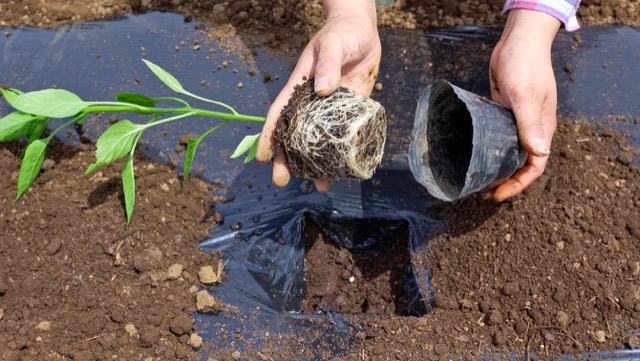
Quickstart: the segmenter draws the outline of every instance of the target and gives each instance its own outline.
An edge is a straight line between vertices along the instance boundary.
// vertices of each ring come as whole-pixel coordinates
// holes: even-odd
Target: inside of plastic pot
[[[419,182],[428,189],[429,193],[440,199],[449,201],[458,199],[466,184],[467,173],[471,161],[473,148],[473,122],[470,114],[465,104],[457,95],[449,83],[443,80],[439,80],[429,84],[418,101],[413,132],[410,153],[415,153],[415,159],[410,157],[411,171]]]
[[[230,201],[216,204],[214,210],[224,216],[224,224],[211,230],[211,237],[197,245],[207,251],[222,251],[227,261],[227,281],[211,289],[212,294],[238,309],[238,313],[197,314],[195,327],[204,340],[222,349],[250,347],[281,342],[276,336],[283,332],[313,334],[311,346],[330,355],[343,356],[356,339],[359,325],[331,309],[311,314],[298,312],[306,287],[304,221],[311,218],[340,247],[355,249],[371,247],[404,231],[408,234],[407,247],[410,254],[429,245],[430,235],[442,226],[433,213],[434,199],[422,192],[408,168],[407,151],[412,129],[416,102],[423,88],[431,79],[445,78],[464,89],[489,97],[488,81],[484,75],[491,50],[486,44],[496,43],[500,29],[465,28],[427,32],[381,28],[384,57],[379,71],[385,91],[372,94],[389,112],[388,139],[382,164],[372,179],[364,182],[335,181],[328,193],[315,192],[310,181],[293,179],[287,187],[275,188],[271,183],[269,166],[228,160],[228,155],[245,135],[256,133],[257,129],[221,129],[219,136],[204,141],[193,166],[208,180],[221,179],[229,185],[224,197]],[[145,15],[125,17],[116,22],[104,22],[53,30],[16,29],[4,44],[1,53],[13,55],[0,58],[4,82],[20,85],[26,91],[53,85],[70,88],[90,99],[100,99],[131,87],[133,79],[138,77],[137,92],[154,94],[157,84],[148,80],[148,73],[139,59],[141,42],[145,44],[145,57],[150,60],[159,59],[174,66],[167,68],[189,88],[201,87],[203,74],[211,74],[211,65],[233,56],[222,52],[207,54],[174,50],[176,36],[197,38],[191,27],[185,27],[182,16],[163,13],[153,13]],[[591,116],[607,119],[614,113],[632,114],[637,108],[640,67],[623,62],[640,47],[638,31],[627,27],[587,28],[582,30],[583,43],[608,47],[607,60],[620,66],[610,66],[606,74],[592,70],[602,68],[601,47],[584,45],[579,52],[557,53],[554,62],[560,88],[559,109],[561,114],[583,114],[586,121]],[[278,94],[294,64],[290,55],[279,54],[257,47],[256,68],[281,76],[281,81],[264,82],[260,77],[246,77],[242,92],[237,89],[237,78],[226,78],[224,71],[216,74],[219,83],[210,85],[220,100],[247,114],[266,114],[269,104]],[[429,266],[408,263],[405,287],[408,298],[406,315],[427,315],[434,299],[428,278]],[[147,155],[165,162],[187,124],[178,122],[164,134],[149,134]],[[584,354],[604,360],[639,359],[640,352],[632,350],[612,350],[605,352]],[[395,56],[408,48],[425,63],[425,68],[408,68]],[[583,66],[575,67],[574,81],[560,69],[569,59]],[[220,330],[242,330],[244,343],[230,337],[220,337]],[[561,31],[556,42],[560,44],[571,42],[572,35]],[[199,133],[206,127],[190,121],[187,132]],[[66,56],[62,53],[104,54],[99,58]],[[456,73],[443,65],[459,58]],[[248,71],[249,66],[240,61],[234,63],[241,72]],[[375,319],[385,315],[363,314],[363,318]],[[612,122],[613,127],[623,128],[629,125]],[[605,77],[617,78],[615,83],[604,81]],[[149,37],[149,29],[155,29],[155,36]],[[595,94],[583,89],[599,89]],[[456,139],[444,140],[455,145]],[[521,355],[507,355],[517,360]],[[317,323],[318,318],[329,323]]]
[[[428,119],[429,129],[427,136],[430,149],[429,156],[437,183],[455,200],[465,186],[466,175],[470,164],[472,152],[473,124],[470,113],[465,105],[454,92],[452,88],[445,83],[440,91],[436,93],[432,104],[433,110]]]

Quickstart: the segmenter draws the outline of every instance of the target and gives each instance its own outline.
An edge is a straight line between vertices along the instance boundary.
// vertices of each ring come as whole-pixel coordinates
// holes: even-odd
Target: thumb
[[[318,56],[314,72],[314,91],[320,96],[327,96],[333,93],[338,87],[340,82],[343,58],[342,45],[337,41],[325,41],[319,43],[317,52]]]
[[[530,98],[521,103],[512,104],[512,108],[517,122],[519,137],[522,144],[526,151],[535,156],[540,157],[544,157],[550,155],[550,145],[546,138],[542,120],[542,106]]]

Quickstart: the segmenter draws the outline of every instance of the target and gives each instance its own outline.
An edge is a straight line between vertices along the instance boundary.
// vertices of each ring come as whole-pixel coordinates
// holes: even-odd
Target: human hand
[[[276,147],[274,131],[278,117],[294,91],[294,86],[303,83],[305,78],[315,80],[315,92],[320,96],[331,95],[340,85],[369,96],[377,76],[381,55],[381,47],[377,28],[375,2],[371,0],[351,0],[347,2],[340,0],[325,0],[323,5],[327,16],[326,23],[311,40],[304,49],[287,83],[270,107],[260,136],[256,158],[259,162],[267,162],[273,159],[272,165],[273,169],[272,180],[275,186],[284,186],[290,181],[290,172],[282,148],[273,156]],[[314,180],[316,187],[319,191],[328,191],[331,180]]]
[[[502,36],[493,51],[490,63],[491,94],[494,101],[513,110],[516,119],[520,142],[529,154],[524,166],[513,174],[508,181],[494,189],[485,193],[484,196],[499,202],[519,194],[544,172],[553,136],[556,129],[557,93],[556,82],[551,63],[551,46],[561,23],[553,16],[537,11],[518,9],[510,11]]]

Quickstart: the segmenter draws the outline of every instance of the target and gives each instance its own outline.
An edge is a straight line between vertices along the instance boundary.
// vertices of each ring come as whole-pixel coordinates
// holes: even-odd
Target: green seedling
[[[150,116],[150,120],[144,124],[137,124],[127,120],[122,120],[112,125],[99,136],[96,146],[96,162],[90,165],[86,171],[87,174],[99,167],[110,164],[123,157],[127,157],[122,170],[122,182],[125,204],[125,212],[127,223],[131,221],[135,200],[135,181],[133,164],[134,152],[143,132],[147,129],[190,116],[202,116],[216,119],[220,122],[198,137],[189,139],[185,153],[183,178],[187,178],[198,146],[204,138],[231,121],[253,122],[260,123],[265,122],[263,117],[240,114],[229,105],[199,96],[187,91],[176,78],[157,65],[147,60],[143,60],[152,72],[167,86],[176,93],[213,104],[224,111],[216,111],[193,108],[183,99],[175,97],[151,98],[140,94],[123,92],[116,95],[116,101],[85,101],[72,92],[62,89],[47,89],[24,93],[17,89],[0,89],[5,100],[16,110],[0,119],[0,141],[6,141],[27,138],[28,142],[23,152],[23,158],[18,179],[16,200],[22,196],[39,174],[45,157],[46,148],[51,139],[61,130],[75,123],[80,125],[88,114],[108,112],[113,113],[130,113]],[[259,134],[244,137],[230,158],[237,158],[246,153],[244,162],[249,162],[255,157]],[[51,119],[68,119],[44,138],[42,136]],[[182,105],[177,107],[158,107],[158,102],[173,101]]]

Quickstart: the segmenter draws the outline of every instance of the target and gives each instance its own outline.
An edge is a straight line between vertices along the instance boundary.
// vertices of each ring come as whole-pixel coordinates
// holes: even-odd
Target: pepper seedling
[[[191,116],[201,116],[219,119],[219,123],[197,137],[189,139],[185,153],[183,178],[187,178],[197,149],[204,138],[231,121],[263,123],[266,118],[241,114],[227,104],[196,95],[186,90],[176,78],[156,64],[143,59],[148,68],[167,86],[176,93],[213,104],[224,111],[216,111],[194,108],[182,98],[172,97],[151,98],[137,93],[122,92],[116,95],[116,101],[84,101],[78,95],[63,89],[45,89],[25,93],[15,88],[0,89],[5,100],[16,110],[0,119],[0,141],[6,141],[27,138],[28,142],[23,152],[23,157],[19,174],[16,199],[20,198],[38,176],[44,161],[46,148],[53,137],[64,128],[73,124],[81,124],[87,115],[93,113],[129,113],[151,116],[146,124],[138,124],[126,119],[118,121],[105,130],[98,138],[95,151],[96,162],[91,164],[86,171],[87,174],[99,167],[110,164],[121,158],[126,157],[121,176],[125,203],[126,224],[130,223],[135,203],[135,181],[133,164],[134,152],[143,133],[146,129]],[[256,155],[259,134],[245,136],[230,158],[237,158],[246,153],[245,163],[251,161]],[[60,126],[50,132],[46,137],[42,137],[51,119],[69,119]],[[156,106],[163,101],[175,101],[183,106],[165,108]]]

